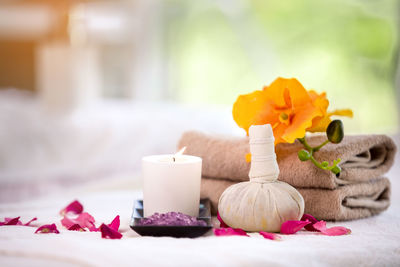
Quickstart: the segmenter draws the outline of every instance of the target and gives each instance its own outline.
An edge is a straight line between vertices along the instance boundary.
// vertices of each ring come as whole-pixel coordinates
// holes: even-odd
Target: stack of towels
[[[292,144],[279,144],[275,147],[280,171],[278,180],[286,182],[295,187],[302,195],[305,201],[305,213],[311,214],[318,219],[329,220],[349,220],[363,218],[377,214],[387,209],[390,204],[390,181],[383,176],[393,165],[396,150],[396,146],[390,137],[383,135],[364,135],[362,136],[346,136],[340,144],[328,144],[313,155],[319,161],[326,161],[331,162],[335,159],[341,158],[340,166],[342,170],[340,174],[336,176],[331,172],[319,169],[309,161],[303,163],[298,159],[297,152],[304,147],[297,141]],[[201,198],[210,198],[212,205],[212,213],[216,215],[219,197],[226,188],[236,183],[249,180],[248,174],[251,165],[244,159],[249,150],[248,138],[234,138],[211,136],[198,132],[185,132],[178,143],[179,148],[186,146],[186,154],[198,156],[203,159],[201,193]],[[326,140],[326,136],[313,136],[306,139],[311,146],[316,146]]]

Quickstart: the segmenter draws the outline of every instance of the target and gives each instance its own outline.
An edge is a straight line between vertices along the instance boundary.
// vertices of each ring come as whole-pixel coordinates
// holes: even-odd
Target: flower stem
[[[328,143],[329,143],[329,140],[327,140],[318,146],[313,148],[313,152],[317,152],[318,151],[324,146]]]
[[[305,148],[311,153],[313,152],[313,148],[308,144],[305,138],[305,137],[301,138],[298,138],[299,142],[302,143]]]
[[[299,142],[305,147],[308,152],[309,152],[310,156],[309,158],[314,165],[319,168],[324,170],[328,170],[334,172],[335,174],[338,173],[333,171],[335,171],[334,168],[338,168],[337,165],[340,161],[340,159],[335,160],[331,166],[329,166],[327,162],[323,162],[327,165],[324,165],[319,162],[314,158],[313,154],[318,151],[324,146],[331,141],[327,140],[325,141],[319,145],[315,147],[311,147],[307,142],[305,137],[302,138],[298,138]],[[339,167],[339,171],[340,173],[340,169]]]
[[[320,163],[316,161],[312,154],[311,155],[310,160],[312,161],[314,165],[318,167],[318,168],[325,169]]]

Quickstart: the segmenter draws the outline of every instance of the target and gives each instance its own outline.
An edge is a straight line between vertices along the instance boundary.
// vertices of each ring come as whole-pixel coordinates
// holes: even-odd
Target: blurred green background
[[[351,120],[345,119],[346,130],[350,132],[379,132],[394,133],[398,127],[395,78],[398,61],[398,18],[399,2],[394,0],[370,1],[341,0],[329,1],[308,0],[302,1],[186,1],[170,0],[165,3],[165,24],[166,52],[169,70],[168,80],[169,86],[175,93],[173,97],[185,103],[196,104],[233,104],[238,95],[257,90],[270,83],[277,77],[295,77],[308,89],[314,89],[319,92],[326,91],[330,104],[330,109],[339,108],[352,108],[356,116]]]
[[[399,92],[399,28],[400,0],[288,0],[282,1],[260,0],[67,0],[0,0],[0,89],[14,88],[30,90],[45,102],[54,107],[85,105],[97,99],[133,100],[139,102],[169,102],[205,108],[216,106],[230,110],[238,95],[262,89],[278,77],[295,77],[308,89],[327,92],[331,110],[337,108],[352,108],[355,115],[354,119],[344,119],[346,133],[396,133],[399,128],[398,106],[400,101]]]

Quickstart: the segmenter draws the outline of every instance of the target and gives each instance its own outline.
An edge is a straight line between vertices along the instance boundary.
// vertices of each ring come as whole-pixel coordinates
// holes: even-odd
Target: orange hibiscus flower
[[[278,78],[269,86],[246,95],[240,95],[237,99],[233,106],[233,118],[240,127],[246,130],[247,134],[250,126],[254,125],[271,124],[274,132],[275,140],[275,144],[284,142],[293,143],[296,138],[300,138],[305,136],[306,131],[324,131],[330,122],[330,116],[337,115],[352,116],[351,110],[341,110],[328,113],[327,110],[329,103],[325,93],[319,94],[311,90],[307,91],[298,80],[293,78],[289,79],[282,78]]]

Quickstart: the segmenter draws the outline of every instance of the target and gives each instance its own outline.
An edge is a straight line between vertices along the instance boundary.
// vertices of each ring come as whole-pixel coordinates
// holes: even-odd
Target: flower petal
[[[64,227],[68,229],[73,225],[77,223],[75,220],[65,216],[61,221],[61,223]]]
[[[236,228],[238,229],[231,228],[227,227],[229,228],[217,228],[213,229],[215,235],[218,236],[232,236],[236,235],[243,236],[248,236],[246,232],[244,230],[240,229]]]
[[[60,212],[60,214],[64,216],[65,214],[70,212],[74,214],[79,214],[83,212],[83,205],[78,201],[76,200],[72,202],[63,209]]]
[[[24,224],[20,221],[20,217],[10,218],[6,217],[4,220],[4,222],[0,222],[0,226],[7,225],[14,225],[29,226],[32,222],[37,220],[37,218],[36,217],[32,219],[26,223]]]
[[[37,220],[37,218],[35,217],[33,218],[29,221],[26,223],[22,225],[26,226],[30,226],[31,223]]]
[[[108,226],[116,231],[118,231],[120,226],[120,217],[118,214]]]
[[[100,227],[101,235],[102,233],[102,238],[111,239],[120,239],[122,238],[122,234],[115,230],[109,226],[103,223]]]
[[[274,233],[264,232],[266,231],[260,231],[259,234],[263,236],[263,237],[267,239],[280,241],[281,239],[282,238],[278,235]]]
[[[220,216],[219,212],[217,212],[217,218],[220,223],[220,227],[223,228],[229,228],[229,226],[224,222]]]
[[[301,230],[303,227],[311,223],[311,222],[307,220],[305,221],[287,221],[282,224],[280,232],[283,234],[294,234]]]
[[[83,228],[93,229],[94,226],[95,228],[95,223],[94,225],[95,219],[89,213],[85,212],[82,213],[77,216],[79,217],[73,218],[66,216],[61,220],[62,225],[66,228],[69,229],[72,225],[77,224],[78,224]]]
[[[260,125],[268,123],[272,125],[279,120],[278,116],[272,112],[273,109],[271,105],[271,102],[267,100],[267,96],[265,92],[258,90],[248,94],[239,96],[233,106],[232,114],[235,121],[239,127],[243,128],[246,132],[248,134],[249,127],[252,125]]]
[[[313,119],[311,127],[306,130],[309,132],[325,132],[327,128],[331,121],[331,120],[329,116],[321,116]]]
[[[314,118],[323,115],[319,109],[310,103],[304,105],[301,109],[297,111],[293,117],[291,124],[287,127],[282,137],[287,143],[292,143],[298,138],[305,137],[306,129],[312,126],[312,122]]]
[[[287,127],[285,124],[278,124],[273,127],[273,132],[275,139],[274,145],[275,143],[275,145],[279,143],[286,143],[286,139],[285,141],[282,137],[283,136],[285,131]]]
[[[91,227],[88,228],[90,232],[99,232],[100,230],[100,228],[96,228],[95,226]]]
[[[329,228],[326,227],[326,222],[322,220],[313,225],[313,227],[322,233],[322,234],[330,236],[335,236],[346,235],[351,233],[351,230],[347,228],[340,226],[333,227]]]
[[[19,219],[21,218],[19,217],[11,218],[7,218],[6,216],[4,223],[3,221],[1,225],[22,225],[22,224]]]
[[[337,109],[339,110],[335,110],[331,112],[328,112],[327,116],[344,116],[348,117],[353,118],[353,111],[350,109]]]
[[[352,118],[353,117],[353,113],[351,109],[343,109],[339,110],[335,110],[331,112],[322,112],[325,114],[321,117],[318,117],[314,119],[311,127],[307,129],[307,131],[312,132],[324,132],[330,123],[332,121],[330,117],[333,116],[344,116]]]
[[[279,77],[267,87],[264,89],[268,96],[268,99],[270,99],[279,107],[284,107],[288,106],[288,104],[295,108],[303,106],[306,103],[312,101],[306,90],[303,86],[297,79],[293,78],[288,78],[290,79]],[[286,102],[290,101],[290,103]]]
[[[83,228],[85,227],[90,228],[96,225],[94,225],[95,220],[93,216],[86,212],[84,212],[80,214],[76,220],[78,224],[82,226]]]
[[[49,224],[43,225],[37,228],[38,229],[34,232],[37,233],[53,233],[58,234],[60,233],[57,228],[55,224],[53,223],[54,224]]]
[[[312,132],[324,132],[329,124],[331,120],[330,120],[329,116],[326,115],[329,104],[329,102],[326,98],[326,93],[324,92],[320,94],[319,94],[312,90],[308,92],[312,100],[315,107],[318,107],[321,112],[322,115],[317,117],[313,119],[311,127],[307,129],[307,131]]]
[[[251,153],[247,153],[245,156],[245,159],[247,163],[250,163],[251,161]]]
[[[301,221],[308,221],[312,222],[304,227],[307,231],[319,231],[313,227],[314,224],[318,222],[319,222],[316,218],[309,214],[303,214],[302,219],[301,217]]]
[[[68,228],[68,230],[73,231],[82,231],[80,232],[87,231],[78,224],[73,224],[72,226]]]

